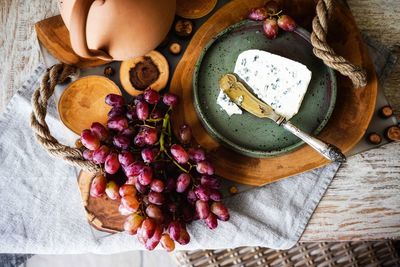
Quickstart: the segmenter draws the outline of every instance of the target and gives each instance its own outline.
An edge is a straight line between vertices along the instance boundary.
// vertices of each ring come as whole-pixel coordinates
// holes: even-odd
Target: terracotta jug
[[[176,0],[59,0],[59,6],[61,15],[66,26],[69,30],[71,43],[73,49],[79,56],[87,58],[99,58],[105,60],[123,60],[144,55],[158,46],[166,36],[170,28],[174,18],[176,5]]]

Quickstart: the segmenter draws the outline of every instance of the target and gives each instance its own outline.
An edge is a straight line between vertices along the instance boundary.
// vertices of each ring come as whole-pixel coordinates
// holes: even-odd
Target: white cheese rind
[[[300,63],[265,51],[257,50],[248,50],[241,53],[237,59],[234,71],[239,77],[247,83],[258,97],[269,105],[279,114],[283,116],[288,120],[297,114],[311,79],[312,73],[306,66]],[[234,109],[229,105],[229,111],[224,107],[218,103],[223,109],[227,110],[228,114],[239,114],[232,112]],[[232,101],[231,103],[238,108]]]

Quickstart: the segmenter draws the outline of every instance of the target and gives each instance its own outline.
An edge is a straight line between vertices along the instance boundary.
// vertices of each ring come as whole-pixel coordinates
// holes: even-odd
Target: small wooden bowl
[[[111,107],[104,103],[105,96],[111,93],[121,95],[121,92],[116,84],[109,79],[101,76],[87,76],[70,83],[61,96],[58,103],[58,111],[61,119],[65,126],[69,128],[72,131],[79,135],[83,130],[89,128],[93,122],[99,122],[105,125],[107,121],[107,113],[110,111]]]

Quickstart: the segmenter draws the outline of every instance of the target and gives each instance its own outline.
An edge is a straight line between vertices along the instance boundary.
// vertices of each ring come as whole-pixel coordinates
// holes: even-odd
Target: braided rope
[[[311,42],[314,48],[313,49],[314,54],[319,58],[323,60],[325,64],[334,69],[338,71],[342,74],[350,78],[354,86],[357,88],[366,86],[367,82],[366,72],[360,67],[349,62],[343,57],[336,54],[333,50],[328,44],[326,38],[328,31],[328,20],[332,12],[333,0],[319,0],[316,7],[316,15],[312,22],[312,26],[313,30],[311,36]]]
[[[72,74],[76,73],[77,69],[74,67],[62,64],[56,64],[46,72],[40,84],[40,87],[35,90],[32,97],[32,101],[33,111],[31,115],[31,126],[35,134],[37,140],[48,152],[52,156],[63,159],[70,164],[89,172],[96,172],[101,169],[95,164],[84,159],[82,153],[79,149],[70,147],[59,143],[51,134],[45,119],[47,111],[48,100],[52,95],[57,84],[65,82]]]

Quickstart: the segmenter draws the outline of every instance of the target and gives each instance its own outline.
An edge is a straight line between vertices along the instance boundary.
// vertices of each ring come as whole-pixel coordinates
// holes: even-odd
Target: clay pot
[[[70,32],[71,45],[74,50],[79,56],[87,58],[99,58],[105,60],[123,60],[144,55],[158,46],[166,36],[170,28],[174,18],[176,5],[176,0],[77,0],[59,0],[59,6],[61,15],[66,26]]]

